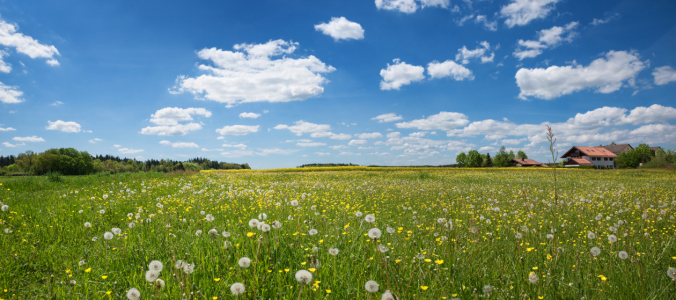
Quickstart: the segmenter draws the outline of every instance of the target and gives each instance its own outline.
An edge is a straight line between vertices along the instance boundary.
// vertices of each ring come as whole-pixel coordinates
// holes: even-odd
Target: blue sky
[[[553,126],[561,154],[572,145],[584,146],[627,142],[635,146],[644,142],[673,150],[676,142],[676,6],[674,1],[618,1],[512,0],[500,1],[404,0],[344,1],[117,1],[99,4],[89,1],[2,1],[0,7],[0,156],[62,147],[127,157],[183,160],[199,156],[221,161],[248,163],[254,168],[292,167],[307,163],[347,163],[389,165],[453,164],[458,153],[476,149],[494,155],[500,146],[524,151],[532,158],[546,163],[548,155],[544,124]]]

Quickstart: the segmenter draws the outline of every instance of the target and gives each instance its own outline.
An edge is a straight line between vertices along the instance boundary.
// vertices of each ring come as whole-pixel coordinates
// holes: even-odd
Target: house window
[[[596,157],[592,157],[591,159],[592,161],[596,161]]]
[[[615,159],[611,157],[609,160],[612,161]]]
[[[608,158],[606,157],[605,156],[604,161],[608,161]]]

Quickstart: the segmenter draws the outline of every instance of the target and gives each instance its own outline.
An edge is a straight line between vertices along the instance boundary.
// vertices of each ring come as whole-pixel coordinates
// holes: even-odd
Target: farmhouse
[[[512,162],[516,165],[520,165],[523,167],[548,167],[547,165],[543,164],[531,159],[512,159]]]
[[[620,145],[614,144],[610,144],[612,145],[600,146],[599,146],[611,152],[616,155],[619,155],[620,153],[630,151],[634,149],[630,144],[618,144]]]
[[[603,147],[592,147],[574,146],[563,155],[560,157],[565,159],[564,167],[588,166],[594,166],[597,168],[614,168],[614,161],[617,155]]]

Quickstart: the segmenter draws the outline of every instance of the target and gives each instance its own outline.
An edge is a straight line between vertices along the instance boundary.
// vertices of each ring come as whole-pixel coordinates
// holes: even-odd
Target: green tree
[[[466,166],[467,156],[464,152],[462,152],[456,156],[456,164],[460,167],[464,167]]]
[[[519,152],[518,150],[516,157],[520,159],[528,159],[528,157],[525,152],[524,152],[520,150]]]
[[[506,150],[505,146],[502,146],[494,158],[493,161],[494,166],[499,167],[507,167],[511,166],[511,158],[510,160],[509,155],[506,151]]]
[[[508,155],[508,158],[511,164],[511,162],[514,158],[515,160],[515,155],[511,149]]]
[[[493,162],[491,158],[489,153],[487,153],[483,161],[482,167],[493,167]]]
[[[623,168],[636,168],[642,164],[650,161],[651,157],[654,156],[654,151],[651,150],[647,144],[640,144],[638,147],[632,150],[620,153],[615,159],[618,167]]]
[[[466,160],[466,166],[469,167],[480,167],[483,161],[482,155],[476,150],[470,150],[468,154]]]

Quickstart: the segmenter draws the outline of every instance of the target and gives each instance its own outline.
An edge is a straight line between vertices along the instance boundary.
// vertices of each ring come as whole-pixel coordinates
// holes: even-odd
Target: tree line
[[[656,150],[650,149],[649,144],[640,144],[639,146],[629,151],[621,152],[615,159],[618,168],[635,168],[639,167],[648,168],[655,168],[672,167],[676,166],[676,151],[672,150],[666,150],[659,148]]]
[[[13,173],[39,175],[55,172],[65,175],[84,175],[102,172],[114,173],[129,172],[146,172],[150,171],[159,172],[186,171],[194,171],[216,169],[250,169],[248,163],[241,164],[222,162],[197,157],[186,161],[177,161],[165,159],[158,160],[150,159],[144,161],[108,155],[99,155],[93,156],[85,151],[79,151],[73,148],[62,148],[58,149],[50,149],[41,153],[36,153],[32,151],[27,151],[16,156],[0,156],[0,176]]]
[[[456,162],[459,167],[468,167],[472,168],[477,167],[510,167],[516,165],[512,160],[516,158],[521,159],[527,159],[528,157],[526,153],[522,151],[518,151],[516,156],[511,149],[507,154],[505,146],[502,146],[494,157],[490,157],[490,153],[482,154],[475,150],[471,150],[466,154],[463,152],[456,156]]]

